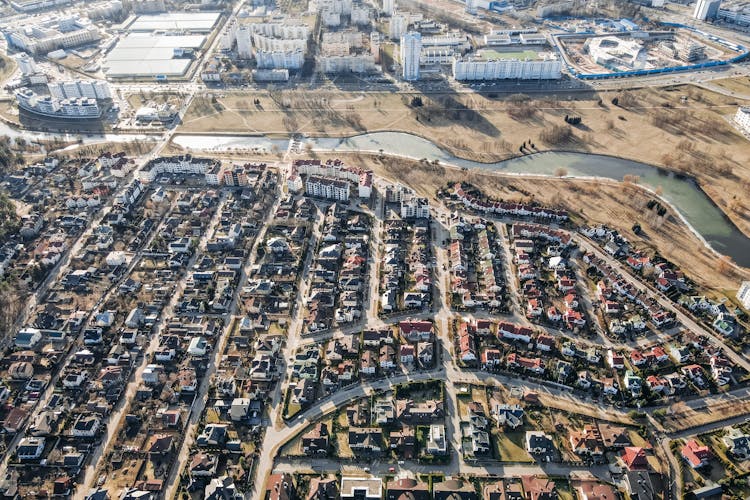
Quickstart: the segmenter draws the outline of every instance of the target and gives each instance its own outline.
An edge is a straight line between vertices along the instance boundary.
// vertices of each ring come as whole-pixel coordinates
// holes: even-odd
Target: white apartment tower
[[[403,35],[405,34],[409,23],[408,13],[400,12],[396,12],[391,16],[389,23],[389,37],[393,40],[400,40]]]
[[[422,45],[421,34],[417,32],[408,32],[400,38],[400,56],[402,67],[402,76],[404,80],[411,81],[419,80],[419,65]]]
[[[238,57],[241,59],[250,59],[253,57],[252,42],[252,34],[250,30],[247,26],[242,26],[237,30],[235,35],[237,47],[236,48]]]
[[[382,7],[382,9],[383,13],[389,16],[392,16],[394,12],[395,8],[395,0],[383,0]]]
[[[743,281],[737,293],[737,298],[743,306],[746,309],[750,310],[750,281]]]
[[[694,11],[693,16],[695,19],[703,21],[713,19],[715,18],[718,12],[722,0],[697,0]]]

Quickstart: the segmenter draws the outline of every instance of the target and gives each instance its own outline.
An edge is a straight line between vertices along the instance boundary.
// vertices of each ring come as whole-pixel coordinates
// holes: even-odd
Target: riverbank
[[[618,155],[691,175],[742,231],[750,236],[750,206],[745,206],[744,195],[750,185],[750,143],[733,129],[725,118],[735,113],[739,99],[691,86],[682,86],[660,89],[640,89],[625,93],[607,91],[599,93],[571,94],[547,97],[493,96],[489,94],[446,94],[422,96],[421,106],[412,105],[411,95],[320,92],[311,93],[289,92],[234,94],[190,107],[180,133],[224,132],[290,134],[299,133],[309,136],[341,137],[363,132],[400,131],[427,138],[452,155],[486,163],[510,159],[519,155],[522,143],[533,142],[536,151],[566,150],[580,152]],[[559,143],[546,132],[556,125],[564,125],[564,115],[581,117],[582,124],[571,128],[571,135]]]
[[[449,183],[462,181],[472,183],[489,196],[516,201],[536,201],[543,204],[562,207],[574,215],[575,222],[594,225],[605,224],[615,228],[637,246],[667,256],[704,287],[722,290],[736,289],[740,280],[750,278],[750,269],[729,267],[722,275],[717,269],[718,255],[698,238],[677,213],[669,206],[666,216],[660,217],[646,206],[655,197],[641,186],[602,179],[556,178],[482,171],[477,169],[467,170],[450,166],[373,154],[354,153],[336,154],[317,154],[322,159],[338,157],[372,168],[377,175],[412,186],[422,195],[436,202],[435,192]],[[643,232],[637,236],[631,229],[635,221],[641,224]]]

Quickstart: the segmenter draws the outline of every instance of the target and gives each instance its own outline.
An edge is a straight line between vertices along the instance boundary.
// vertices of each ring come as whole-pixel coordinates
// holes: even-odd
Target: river
[[[691,179],[676,175],[648,164],[609,156],[568,152],[545,152],[494,163],[483,163],[456,157],[440,148],[430,141],[415,135],[398,132],[377,132],[342,138],[306,138],[314,150],[324,152],[379,152],[418,159],[438,160],[442,163],[465,168],[475,168],[513,174],[554,176],[559,168],[564,168],[569,176],[588,177],[597,177],[621,181],[625,175],[639,176],[639,184],[654,190],[660,189],[662,197],[675,207],[689,225],[715,250],[730,257],[740,266],[750,267],[750,239],[744,235]],[[275,148],[284,151],[287,146],[287,139],[272,139],[261,136],[230,136],[178,135],[173,139],[177,144],[194,150],[214,151],[230,149]]]

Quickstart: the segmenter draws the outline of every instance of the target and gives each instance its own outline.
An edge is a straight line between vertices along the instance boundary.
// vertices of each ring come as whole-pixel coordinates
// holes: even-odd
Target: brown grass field
[[[368,94],[318,91],[311,93],[277,91],[196,99],[187,114],[181,132],[301,133],[308,135],[344,136],[368,131],[399,130],[422,135],[459,156],[485,161],[495,161],[516,156],[522,143],[531,139],[539,150],[563,150],[612,154],[674,169],[695,176],[703,188],[743,231],[750,235],[750,209],[744,195],[750,185],[750,144],[729,122],[741,100],[692,86],[681,86],[623,92],[604,92],[540,98],[516,96],[490,97],[478,94],[423,95],[423,107],[412,107],[411,96],[396,94]],[[569,137],[559,140],[541,140],[553,126],[570,127]],[[564,123],[564,115],[581,116],[582,124],[572,127]],[[611,102],[618,97],[618,106]]]

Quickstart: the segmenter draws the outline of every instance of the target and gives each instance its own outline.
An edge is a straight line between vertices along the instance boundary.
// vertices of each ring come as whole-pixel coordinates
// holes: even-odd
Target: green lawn
[[[505,51],[489,49],[485,49],[480,51],[485,59],[518,59],[520,60],[529,59],[533,60],[538,58],[538,52],[531,50],[523,50]]]
[[[492,436],[496,446],[496,456],[500,461],[515,462],[532,462],[531,458],[525,450],[525,432],[500,432],[493,429]]]

